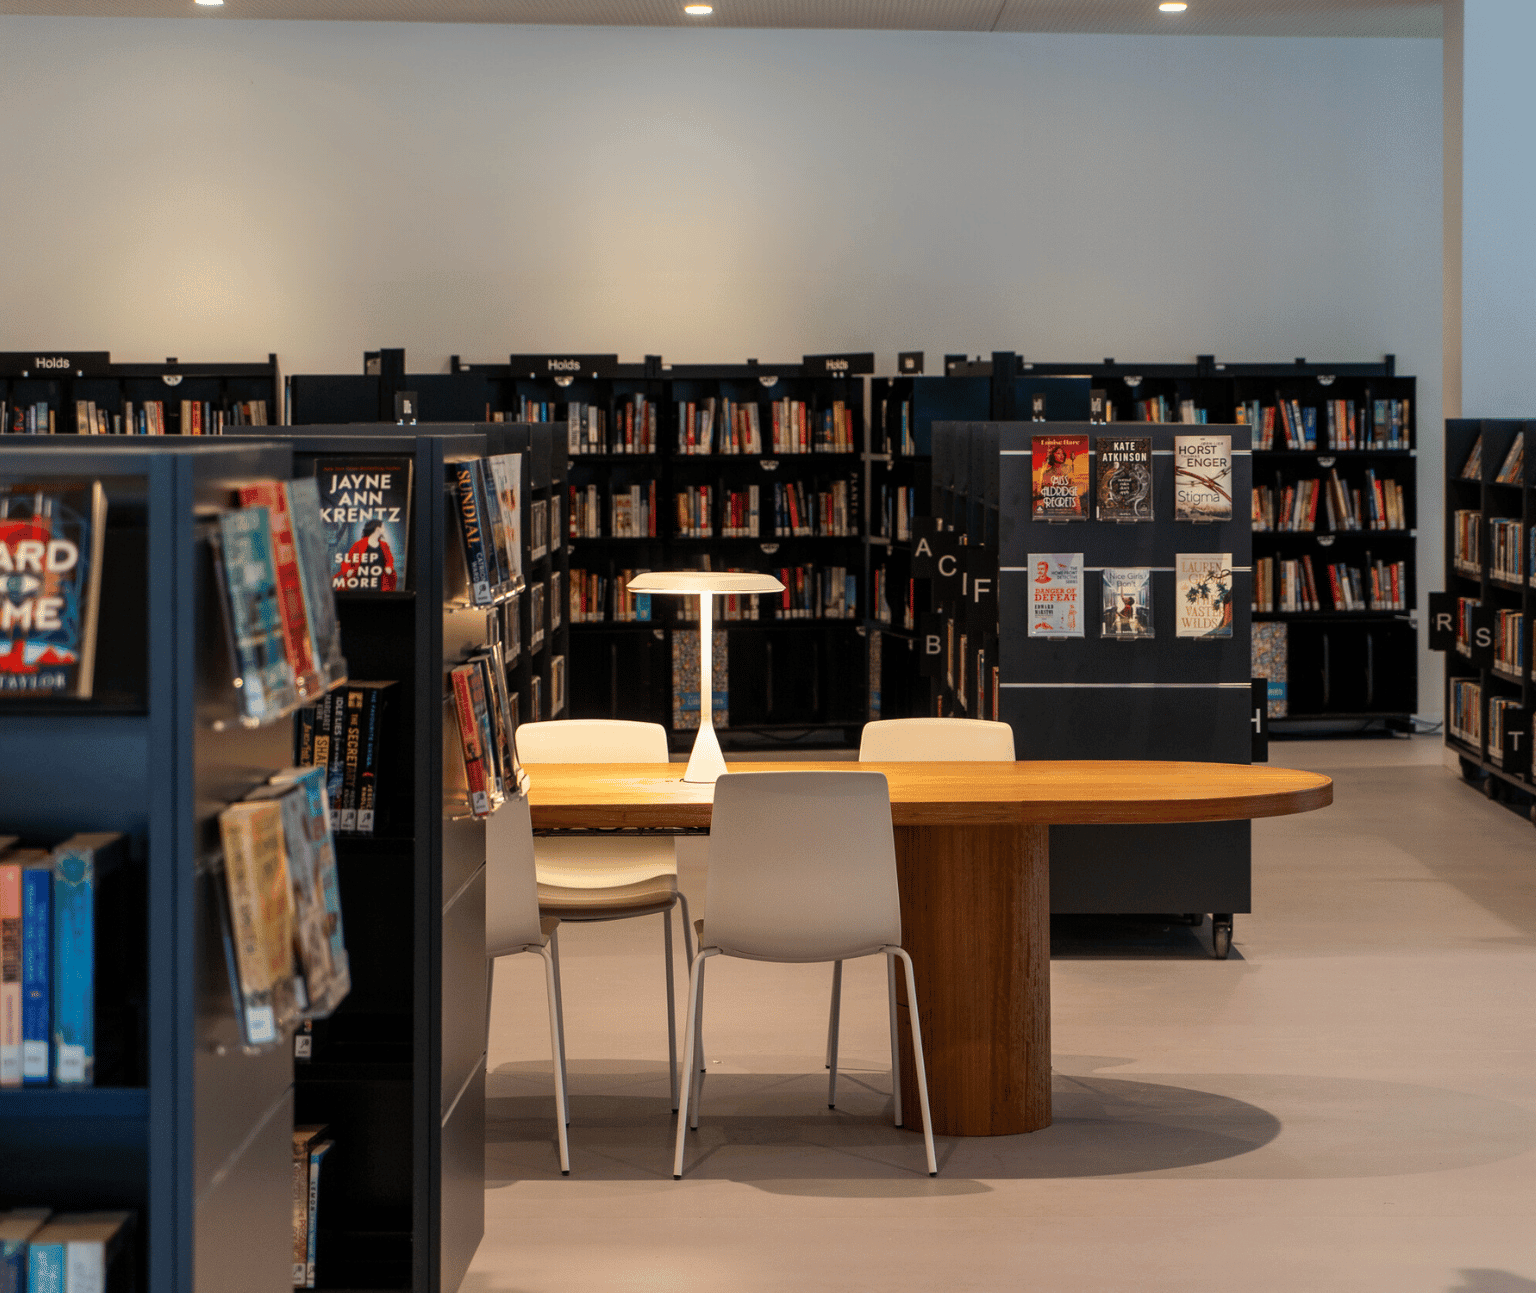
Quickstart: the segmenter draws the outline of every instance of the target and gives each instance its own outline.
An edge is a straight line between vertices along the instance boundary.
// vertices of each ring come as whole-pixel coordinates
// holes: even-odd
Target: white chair
[[[705,965],[716,954],[776,962],[838,962],[881,953],[887,958],[892,1074],[896,1126],[902,1124],[895,967],[898,957],[904,966],[929,1176],[937,1173],[912,960],[901,946],[901,921],[888,783],[882,773],[826,771],[727,774],[716,783],[709,840],[708,915],[699,928],[700,947],[692,961],[684,1052],[696,1061],[683,1093],[677,1133],[673,1178],[681,1179],[691,1095],[695,1128],[703,1085],[698,1050]]]
[[[559,1156],[562,1175],[569,1175],[568,1114],[563,1027],[558,991],[558,947],[556,939],[557,918],[540,916],[530,811],[526,795],[513,795],[486,823],[487,890],[486,895],[486,954],[487,958],[486,1047],[488,1053],[495,959],[528,951],[544,959],[555,1086]]]
[[[867,722],[861,733],[859,762],[962,761],[1015,761],[1012,727],[1005,722],[956,718],[920,717]],[[825,1067],[831,1070],[829,1105],[835,1096],[836,1075],[835,1032],[840,1006],[842,968],[841,962],[834,965]]]
[[[541,914],[567,922],[597,922],[660,914],[663,922],[671,1097],[672,1109],[678,1109],[678,1084],[672,911],[681,906],[685,951],[691,963],[694,950],[686,897],[678,889],[675,847],[671,838],[609,838],[585,836],[568,839],[541,837],[534,844]],[[614,720],[563,720],[520,724],[515,732],[519,758],[526,763],[669,763],[666,732],[660,724]]]

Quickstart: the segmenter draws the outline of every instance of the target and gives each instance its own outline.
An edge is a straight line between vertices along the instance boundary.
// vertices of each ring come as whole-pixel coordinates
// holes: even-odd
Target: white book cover
[[[1079,553],[1053,553],[1049,554],[1029,554],[1028,562],[1031,569],[1029,637],[1084,637],[1083,576],[1083,555]]]
[[[1230,553],[1203,553],[1176,555],[1175,610],[1177,625],[1176,635],[1181,638],[1231,638],[1233,622],[1233,577]]]
[[[1195,522],[1229,521],[1233,518],[1231,437],[1214,435],[1179,435],[1175,437],[1174,462],[1175,520]]]

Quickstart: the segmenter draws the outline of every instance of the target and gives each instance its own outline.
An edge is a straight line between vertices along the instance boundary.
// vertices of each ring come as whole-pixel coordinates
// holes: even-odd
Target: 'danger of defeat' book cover
[[[1030,612],[1028,637],[1083,637],[1083,555],[1079,553],[1062,553],[1042,554],[1030,553],[1028,559],[1029,568],[1034,571],[1030,583]]]
[[[1036,521],[1088,520],[1088,497],[1090,485],[1089,437],[1085,435],[1032,436],[1032,496],[1031,519]]]
[[[332,586],[337,593],[405,591],[410,587],[407,579],[413,459],[407,458],[346,458],[317,458],[315,470],[330,562]]]

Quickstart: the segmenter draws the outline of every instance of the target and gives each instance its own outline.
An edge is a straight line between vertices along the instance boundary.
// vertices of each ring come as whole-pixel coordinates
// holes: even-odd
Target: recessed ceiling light
[[[194,0],[200,6],[213,7],[224,5],[224,0]]]
[[[709,4],[689,4],[684,7],[684,12],[691,16],[709,16],[713,11],[713,7]]]
[[[1161,12],[1168,13],[1181,13],[1188,9],[1188,5],[1180,0],[1166,0],[1158,5]]]

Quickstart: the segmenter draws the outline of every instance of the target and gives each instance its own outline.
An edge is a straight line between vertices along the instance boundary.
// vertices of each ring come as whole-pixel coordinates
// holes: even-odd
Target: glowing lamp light
[[[1187,10],[1188,5],[1181,0],[1165,0],[1165,2],[1159,4],[1159,11],[1166,13],[1180,13]]]
[[[689,15],[697,17],[710,15],[713,11],[712,5],[708,4],[689,4],[684,7],[684,12]]]

